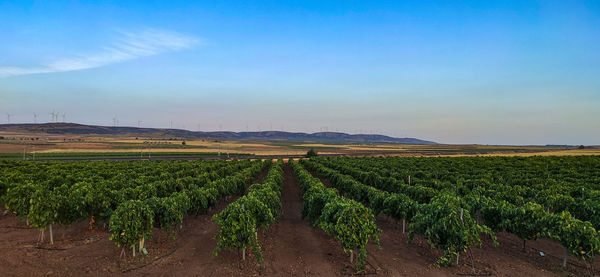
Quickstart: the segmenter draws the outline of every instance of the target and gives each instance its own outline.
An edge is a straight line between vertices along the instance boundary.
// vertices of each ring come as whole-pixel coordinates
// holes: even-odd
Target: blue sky
[[[324,130],[354,133],[376,132],[399,137],[414,137],[450,143],[517,144],[600,144],[600,1],[113,1],[0,1],[0,109],[2,122],[6,122],[6,113],[11,114],[11,122],[32,122],[36,112],[40,122],[49,121],[52,110],[66,114],[66,121],[91,124],[112,125],[115,116],[121,125],[153,127],[173,127],[197,130],[278,130],[312,132]]]

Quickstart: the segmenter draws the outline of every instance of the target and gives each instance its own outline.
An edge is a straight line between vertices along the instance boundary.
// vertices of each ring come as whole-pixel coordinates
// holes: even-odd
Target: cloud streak
[[[71,57],[60,59],[44,64],[37,66],[24,67],[14,66],[0,66],[0,78],[23,75],[33,74],[63,72],[95,68],[148,56],[158,55],[162,53],[182,50],[190,48],[200,43],[200,39],[174,32],[154,29],[146,29],[139,32],[119,32],[121,36],[117,41],[110,46],[102,48],[100,51],[85,55],[78,55]]]

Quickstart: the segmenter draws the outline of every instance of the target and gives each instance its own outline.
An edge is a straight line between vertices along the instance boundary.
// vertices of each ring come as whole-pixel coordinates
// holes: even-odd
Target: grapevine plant
[[[333,185],[346,195],[369,206],[376,213],[381,212],[395,218],[406,216],[410,223],[415,220],[426,221],[428,215],[434,215],[437,207],[426,213],[426,209],[435,195],[449,194],[460,199],[460,207],[463,211],[463,218],[467,213],[483,220],[481,234],[490,234],[490,230],[495,232],[506,231],[523,238],[523,250],[526,241],[541,238],[550,238],[559,242],[566,248],[562,266],[566,266],[567,255],[573,255],[589,262],[599,250],[597,246],[600,238],[596,228],[600,222],[600,190],[581,181],[595,183],[600,180],[598,163],[591,161],[599,158],[579,157],[527,158],[425,158],[324,158],[320,157],[302,161],[305,165],[318,174],[329,179]],[[432,233],[433,227],[427,225],[425,229],[420,230],[430,242],[445,241],[438,239],[441,229]],[[460,247],[449,245],[447,259],[439,261],[437,265],[450,264],[453,257],[459,253]],[[566,180],[580,183],[575,185],[550,179],[551,174],[576,175]],[[558,163],[558,159],[575,164],[588,171],[584,174]],[[467,235],[472,227],[459,225],[456,220],[450,220],[448,229],[464,228]],[[547,163],[561,167],[551,172]],[[466,240],[480,246],[480,239]],[[529,169],[526,173],[520,168],[516,169],[515,164]],[[544,172],[542,176],[532,176],[535,171]],[[410,168],[416,165],[420,168],[411,173]],[[382,211],[380,201],[383,197],[384,201]],[[418,224],[411,224],[410,228],[416,228]],[[413,211],[419,216],[410,217]],[[355,178],[369,184],[359,183]],[[530,167],[539,167],[531,171]],[[449,171],[440,173],[440,169]],[[408,180],[408,185],[401,180]],[[421,168],[429,168],[428,172]],[[439,221],[431,220],[432,224]]]
[[[460,197],[444,193],[434,198],[431,203],[422,205],[410,224],[409,242],[413,240],[415,234],[420,234],[425,236],[429,244],[433,247],[439,248],[443,250],[443,256],[436,261],[436,265],[447,266],[456,265],[459,260],[459,254],[467,251],[470,246],[481,246],[480,233],[488,235],[496,242],[496,237],[490,228],[484,225],[478,225],[475,220],[471,216],[468,210],[462,209]]]
[[[251,248],[259,263],[263,261],[262,253],[257,234],[259,229],[267,229],[281,214],[281,204],[280,199],[283,180],[283,161],[279,160],[269,171],[262,183],[256,184],[249,187],[248,194],[231,203],[220,213],[212,216],[220,231],[216,234],[217,245],[213,252],[216,256],[221,249],[237,249],[242,251],[242,259],[245,259],[246,249]]]
[[[378,235],[382,231],[376,226],[374,215],[371,209],[367,208],[360,203],[338,195],[337,190],[330,188],[326,188],[319,180],[315,178],[299,164],[291,160],[289,161],[300,182],[300,186],[304,193],[303,198],[303,216],[312,221],[314,226],[318,226],[341,243],[344,252],[350,252],[351,262],[353,262],[354,252],[358,250],[358,255],[355,265],[356,270],[364,270],[367,255],[366,246],[371,239],[379,247],[379,242]]]
[[[54,194],[52,192],[42,188],[36,190],[31,197],[30,202],[29,212],[27,217],[30,224],[42,232],[41,235],[43,241],[43,232],[46,228],[50,228],[50,243],[53,244],[52,224],[56,221],[57,217],[57,203],[54,198]]]
[[[113,214],[110,219],[110,240],[116,243],[120,247],[132,247],[133,256],[135,256],[135,245],[139,242],[139,250],[143,252],[144,240],[151,238],[151,234],[154,221],[154,215],[149,205],[145,202],[138,200],[130,200],[121,204]]]
[[[269,161],[231,160],[233,161],[211,161],[191,162],[187,161],[151,162],[46,162],[40,163],[0,161],[1,191],[0,198],[7,210],[41,231],[39,240],[43,240],[44,231],[50,229],[50,243],[53,243],[52,224],[67,226],[82,220],[89,220],[91,229],[95,223],[103,221],[108,224],[112,239],[119,246],[133,246],[139,241],[143,250],[144,239],[148,239],[153,227],[159,227],[173,236],[176,225],[182,226],[183,216],[188,213],[195,214],[203,213],[225,196],[243,191],[250,182],[272,162]]]

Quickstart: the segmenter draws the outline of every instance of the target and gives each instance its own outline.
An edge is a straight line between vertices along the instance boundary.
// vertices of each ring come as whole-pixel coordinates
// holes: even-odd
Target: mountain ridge
[[[81,135],[109,135],[154,136],[165,137],[172,136],[191,139],[189,138],[231,139],[235,140],[298,141],[333,142],[376,143],[426,144],[437,144],[437,142],[408,137],[402,138],[397,138],[384,135],[374,134],[350,134],[338,132],[321,132],[311,133],[276,131],[240,132],[226,131],[193,131],[181,129],[163,128],[150,128],[119,126],[109,126],[89,125],[74,123],[17,123],[13,124],[0,124],[0,131],[11,132],[42,133],[58,135],[60,134]]]

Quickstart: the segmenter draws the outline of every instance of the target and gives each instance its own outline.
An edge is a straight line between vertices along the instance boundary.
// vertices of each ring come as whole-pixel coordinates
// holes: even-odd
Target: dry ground
[[[600,147],[589,148],[583,150],[571,148],[567,149],[562,147],[508,146],[469,145],[418,145],[396,144],[332,144],[308,142],[295,142],[240,141],[186,140],[186,146],[181,146],[182,140],[150,140],[143,138],[107,136],[89,136],[34,134],[28,134],[0,133],[0,135],[9,139],[0,140],[0,153],[33,153],[83,153],[122,152],[145,152],[212,153],[243,153],[259,155],[303,155],[312,147],[320,154],[332,154],[365,156],[369,155],[392,156],[454,156],[477,155],[529,156],[534,155],[600,155]],[[28,138],[39,138],[36,140],[22,140]]]
[[[127,251],[127,258],[119,258],[121,250],[108,240],[109,234],[102,226],[92,231],[87,231],[87,222],[81,222],[72,226],[55,228],[55,245],[42,244],[39,248],[35,243],[39,233],[12,215],[3,215],[0,210],[0,276],[79,276],[83,275],[110,276],[118,275],[154,276],[348,276],[349,260],[338,243],[322,231],[301,218],[302,200],[297,178],[293,175],[290,167],[285,165],[282,197],[284,216],[265,233],[259,232],[259,239],[263,248],[264,263],[260,267],[251,255],[241,263],[237,251],[222,251],[216,257],[211,254],[216,244],[214,237],[218,230],[211,217],[236,198],[232,197],[224,200],[205,215],[185,217],[183,227],[177,234],[175,241],[159,230],[154,230],[152,239],[146,243],[150,256],[132,258]],[[376,221],[383,232],[380,236],[381,250],[372,244],[368,248],[368,272],[383,276],[458,276],[473,273],[472,260],[476,273],[494,276],[586,276],[590,273],[581,262],[571,258],[565,272],[559,267],[562,248],[557,243],[549,241],[528,242],[527,250],[522,252],[520,240],[509,234],[499,234],[500,247],[493,247],[489,240],[485,240],[482,248],[472,249],[473,259],[469,255],[461,259],[461,265],[453,268],[436,268],[431,266],[439,252],[431,248],[418,236],[413,244],[407,244],[407,234],[403,234],[399,224],[381,216]],[[539,255],[540,249],[546,253],[545,258]],[[600,264],[596,261],[595,268],[600,268]]]

